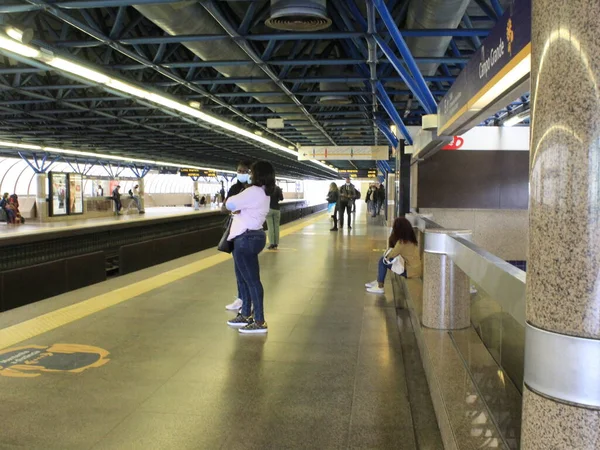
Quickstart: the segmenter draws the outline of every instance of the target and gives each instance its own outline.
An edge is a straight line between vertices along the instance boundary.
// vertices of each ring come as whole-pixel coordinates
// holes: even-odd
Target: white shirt
[[[226,203],[226,208],[231,211],[239,211],[239,214],[235,214],[232,223],[228,240],[232,240],[249,230],[262,230],[263,225],[270,208],[270,197],[266,195],[263,187],[251,186],[240,193],[229,198]]]

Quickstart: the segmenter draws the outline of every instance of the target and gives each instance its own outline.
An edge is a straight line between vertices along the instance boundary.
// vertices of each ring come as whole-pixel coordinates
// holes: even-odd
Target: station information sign
[[[479,49],[468,62],[440,103],[438,109],[438,134],[447,134],[446,130],[463,115],[468,111],[480,109],[476,102],[502,82],[507,82],[505,76],[520,63],[525,64],[527,56],[530,55],[531,31],[531,0],[520,0],[516,2],[510,2],[505,13],[498,21]]]
[[[339,174],[343,177],[358,178],[373,178],[373,179],[377,178],[378,174],[376,169],[351,169],[347,170],[340,170]]]
[[[180,172],[180,176],[193,177],[217,177],[218,173],[215,171],[204,170],[191,168],[181,168],[179,172]]]

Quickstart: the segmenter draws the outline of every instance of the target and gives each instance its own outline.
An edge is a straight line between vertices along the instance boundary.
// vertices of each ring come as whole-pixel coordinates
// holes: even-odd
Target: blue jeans
[[[243,302],[242,307],[241,314],[246,317],[250,316],[253,308],[254,310],[254,320],[258,322],[265,322],[263,308],[264,290],[260,278],[260,270],[258,256],[265,246],[266,242],[266,236],[264,230],[250,230],[239,236],[234,239],[234,244],[233,255],[235,268],[236,278],[238,285],[239,295]]]
[[[388,264],[385,262],[383,257],[381,257],[378,264],[378,275],[377,279],[378,283],[384,283],[388,269],[391,270],[392,264]],[[400,275],[405,277],[407,277],[406,271],[405,271]]]

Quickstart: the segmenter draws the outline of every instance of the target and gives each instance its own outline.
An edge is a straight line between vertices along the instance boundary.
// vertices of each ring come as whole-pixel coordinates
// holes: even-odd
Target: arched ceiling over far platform
[[[139,87],[176,100],[271,141],[271,146],[148,101],[107,88],[103,84],[76,77],[38,60],[0,49],[0,140],[20,139],[36,144],[110,153],[121,156],[206,165],[220,169],[231,169],[239,159],[269,159],[283,177],[330,178],[333,173],[323,165],[298,160],[291,152],[280,151],[300,145],[388,145],[389,127],[400,120],[405,126],[420,125],[422,116],[439,102],[471,55],[476,51],[508,1],[494,0],[290,0],[225,1],[207,0],[176,2],[171,0],[4,0],[0,5],[0,39],[8,29],[30,30],[33,34],[30,45]],[[292,8],[311,6],[332,24],[319,31],[281,31],[265,24],[285,2]],[[337,169],[375,168],[375,161],[332,161]],[[267,119],[283,118],[285,126],[278,129],[267,128]],[[398,48],[395,33],[401,36],[407,51]]]

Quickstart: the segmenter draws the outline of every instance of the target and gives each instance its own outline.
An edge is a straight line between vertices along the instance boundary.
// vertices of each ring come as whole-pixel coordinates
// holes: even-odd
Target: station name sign
[[[440,103],[438,109],[438,134],[450,135],[454,130],[451,126],[462,116],[471,110],[482,109],[478,102],[501,81],[508,79],[506,75],[518,64],[530,54],[531,40],[531,0],[510,1],[505,14],[500,18],[477,52],[470,59]]]
[[[204,170],[191,168],[182,168],[179,170],[180,176],[191,177],[217,177],[218,173],[215,171]]]
[[[377,169],[351,169],[349,170],[340,170],[339,174],[344,178],[348,177],[353,178],[369,178],[376,179],[378,175]]]
[[[383,146],[301,146],[298,151],[298,160],[344,160],[389,160],[389,146]]]

